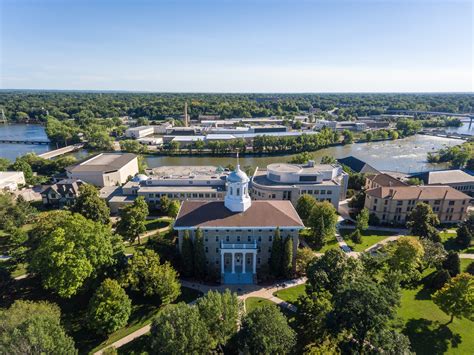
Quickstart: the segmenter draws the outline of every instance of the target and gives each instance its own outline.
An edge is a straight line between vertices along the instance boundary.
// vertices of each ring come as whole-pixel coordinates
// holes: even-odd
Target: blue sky
[[[0,88],[69,89],[197,92],[325,92],[474,91],[473,46],[473,2],[468,0],[451,1],[409,0],[388,1],[350,0],[305,1],[299,0],[176,0],[172,1],[148,0],[0,0]]]

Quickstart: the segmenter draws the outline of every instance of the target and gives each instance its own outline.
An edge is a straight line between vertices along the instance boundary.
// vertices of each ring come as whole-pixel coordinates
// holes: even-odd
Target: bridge
[[[424,130],[420,132],[418,133],[420,134],[430,136],[440,137],[445,138],[459,139],[467,141],[468,140],[474,136],[460,133],[450,133],[443,130]]]
[[[51,159],[58,156],[75,151],[79,150],[83,148],[85,144],[83,143],[79,143],[77,144],[71,145],[44,153],[37,155],[40,157],[46,159]]]
[[[444,112],[432,111],[410,110],[392,110],[388,109],[386,113],[393,114],[422,114],[436,116],[449,116],[468,119],[472,122],[474,119],[474,114],[472,113],[456,113]]]
[[[51,142],[48,140],[25,140],[5,139],[0,139],[0,143],[9,144],[24,144],[43,145],[49,145]]]

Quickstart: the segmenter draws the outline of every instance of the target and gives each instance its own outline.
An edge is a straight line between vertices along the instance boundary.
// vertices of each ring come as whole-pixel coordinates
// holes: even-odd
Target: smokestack
[[[184,126],[187,127],[188,127],[188,121],[187,106],[187,102],[185,102],[184,111]]]

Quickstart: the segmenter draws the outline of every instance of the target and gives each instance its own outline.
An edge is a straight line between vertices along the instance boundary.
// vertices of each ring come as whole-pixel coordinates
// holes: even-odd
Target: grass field
[[[257,297],[250,297],[245,300],[245,304],[246,312],[248,313],[255,309],[264,305],[269,304],[275,305],[275,303],[274,303],[269,300],[263,298]]]
[[[464,248],[463,248],[457,244],[455,240],[456,236],[456,233],[452,233],[442,232],[441,231],[440,236],[443,244],[446,250],[454,250],[460,253],[467,253],[474,254],[474,240],[471,241],[471,243],[470,247]]]
[[[389,236],[397,235],[393,232],[383,231],[376,231],[368,229],[368,230],[362,232],[362,243],[358,244],[353,243],[349,236],[355,231],[352,229],[340,229],[341,235],[352,250],[358,252],[362,252],[368,248],[378,243],[383,240]]]
[[[147,231],[151,231],[154,230],[159,229],[170,226],[172,219],[164,218],[159,218],[155,219],[146,220],[146,222],[145,223]]]
[[[324,246],[318,250],[315,246],[313,242],[312,244],[311,230],[310,229],[306,229],[300,232],[300,237],[303,237],[308,244],[313,250],[314,251],[318,253],[323,253],[328,250],[330,249],[339,248],[336,238],[334,237],[328,240]]]
[[[461,271],[464,272],[465,272],[468,265],[472,263],[474,263],[474,259],[466,259],[462,258],[460,259],[461,265]]]
[[[403,331],[410,339],[412,350],[417,354],[440,354],[444,353],[457,354],[471,354],[474,347],[474,337],[472,336],[474,327],[474,322],[464,319],[463,320],[455,319],[452,324],[446,325],[450,317],[441,311],[431,300],[431,293],[421,286],[413,290],[402,290],[401,306],[398,311],[398,316],[402,319],[404,324]]]
[[[305,284],[301,284],[303,285],[299,285],[291,287],[275,292],[273,295],[287,302],[292,303],[296,303],[297,299],[302,295],[305,293]]]

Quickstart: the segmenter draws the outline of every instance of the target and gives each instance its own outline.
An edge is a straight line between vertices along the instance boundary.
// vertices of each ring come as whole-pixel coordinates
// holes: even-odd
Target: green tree
[[[183,268],[183,276],[191,277],[194,273],[194,247],[188,230],[185,230],[183,233],[181,251],[181,256]]]
[[[281,274],[281,267],[283,255],[283,244],[279,227],[275,231],[273,239],[270,260],[270,269],[272,273],[275,277],[279,277]]]
[[[457,234],[456,239],[455,239],[457,244],[462,248],[466,248],[470,246],[471,245],[472,237],[472,232],[467,223],[462,223],[456,232]]]
[[[399,137],[399,135],[397,131],[395,130],[391,130],[389,131],[390,137],[393,140],[397,140]]]
[[[11,164],[9,160],[5,158],[1,158],[0,156],[0,171],[7,171]]]
[[[205,321],[201,319],[198,308],[189,306],[183,303],[179,303],[175,305],[169,305],[162,309],[153,320],[150,332],[151,342],[151,347],[154,353],[175,355],[188,354],[206,354],[210,352],[212,344]]]
[[[296,254],[296,273],[299,277],[300,276],[306,275],[306,270],[311,261],[315,258],[315,254],[311,248],[305,247],[301,247],[303,248],[298,248]]]
[[[236,335],[238,330],[239,316],[242,310],[242,305],[235,293],[232,293],[227,289],[223,294],[216,291],[210,291],[204,296],[198,299],[196,304],[199,311],[200,317],[206,325],[210,336],[211,346],[213,349],[218,348],[222,351],[224,347],[230,339]]]
[[[334,157],[326,155],[324,155],[321,159],[321,164],[336,164],[337,162],[337,161]]]
[[[461,319],[466,318],[472,321],[474,320],[474,276],[466,273],[462,273],[448,281],[442,289],[437,291],[433,296],[433,301],[442,311],[450,316],[450,320],[448,324],[452,322],[455,317]]]
[[[305,222],[308,218],[312,209],[316,203],[316,201],[314,197],[308,194],[302,194],[298,199],[297,201],[296,210],[301,219]]]
[[[360,229],[356,228],[353,233],[351,233],[350,237],[353,243],[354,242],[356,244],[361,244],[362,242],[362,237]]]
[[[317,248],[321,248],[326,242],[326,240],[334,236],[336,231],[337,215],[336,211],[333,205],[327,201],[322,202],[316,202],[312,209],[308,218],[307,223],[312,229],[314,237],[316,242]]]
[[[363,208],[359,213],[356,218],[356,229],[357,229],[362,232],[363,231],[368,229],[369,225],[369,211],[367,208]]]
[[[309,160],[313,160],[314,158],[312,154],[306,151],[303,152],[298,154],[292,157],[288,162],[288,163],[293,164],[304,164],[308,162]]]
[[[175,218],[176,218],[179,212],[180,206],[180,202],[177,200],[172,200],[168,209],[168,216]]]
[[[283,244],[283,250],[281,266],[281,273],[284,277],[289,278],[293,275],[294,268],[293,267],[293,240],[291,236],[287,236],[284,241]]]
[[[386,287],[377,283],[370,279],[365,277],[360,277],[347,284],[342,291],[333,295],[334,308],[333,313],[333,327],[339,331],[349,331],[356,342],[359,353],[361,353],[368,339],[376,335],[381,331],[386,329],[387,325],[394,317],[396,312],[395,308],[399,301],[399,294],[394,292]]]
[[[83,184],[79,189],[79,193],[80,193],[71,209],[72,212],[78,213],[91,220],[105,224],[110,224],[110,210],[104,200],[100,198],[97,189],[93,186],[89,184]]]
[[[457,275],[461,272],[461,265],[459,255],[457,252],[450,250],[452,251],[449,251],[445,259],[442,264],[442,267],[448,271],[451,277],[453,277]]]
[[[122,283],[124,287],[130,287],[131,290],[143,293],[146,296],[158,296],[163,304],[168,304],[174,301],[180,295],[181,291],[177,273],[168,262],[161,264],[159,256],[153,251],[149,249],[145,249],[137,252],[133,257],[129,259],[126,269],[122,277]]]
[[[127,324],[132,309],[131,306],[132,304],[130,299],[126,293],[116,280],[109,279],[105,279],[95,292],[89,303],[88,314],[89,327],[94,330],[99,334],[107,335],[123,327]]]
[[[424,251],[423,260],[424,265],[423,270],[424,270],[430,267],[439,268],[446,257],[447,253],[444,248],[443,244],[426,239],[422,239],[421,242]]]
[[[134,203],[123,208],[120,213],[120,219],[118,223],[116,228],[117,232],[125,238],[123,239],[129,240],[132,244],[137,237],[140,245],[140,234],[146,231],[146,227],[145,222],[149,212],[148,210],[148,206],[143,197],[140,196],[135,199]]]
[[[100,269],[113,264],[113,238],[110,226],[87,219],[79,214],[75,214],[65,211],[57,211],[53,213],[46,213],[38,221],[36,227],[32,230],[30,243],[37,244],[33,248],[28,271],[40,275],[44,288],[52,290],[62,297],[68,298],[76,294],[88,279],[97,275]]]
[[[77,354],[73,339],[67,335],[60,323],[60,310],[58,306],[44,301],[37,302],[17,300],[9,309],[0,309],[0,351],[5,354],[19,355],[28,354]]]
[[[205,253],[204,240],[202,231],[199,227],[195,233],[193,245],[193,256],[194,273],[198,278],[202,278],[206,276],[207,272],[206,263],[206,257]]]
[[[240,348],[244,353],[255,354],[285,354],[291,352],[296,343],[296,335],[289,325],[285,316],[273,305],[264,305],[247,314],[243,319],[239,335],[239,342]]]
[[[23,172],[25,180],[27,184],[34,184],[33,173],[33,172],[32,168],[30,164],[24,160],[20,158],[17,158],[15,162],[11,165],[11,169],[15,171],[19,171]]]
[[[386,248],[389,255],[387,263],[391,271],[399,271],[403,280],[408,282],[417,281],[421,278],[421,274],[419,270],[422,263],[424,252],[422,244],[418,240],[406,237],[399,238],[395,243]]]
[[[372,142],[373,137],[373,133],[369,131],[369,132],[366,133],[366,141],[370,142],[371,140]]]
[[[437,215],[432,211],[431,206],[425,203],[418,203],[412,211],[409,216],[409,220],[406,224],[412,234],[423,238],[429,239],[435,242],[439,242],[440,240],[439,234],[435,227],[439,224],[439,220]]]
[[[343,138],[343,144],[349,144],[353,143],[353,133],[346,129],[347,130],[343,130],[342,134]]]
[[[168,214],[171,202],[171,200],[167,197],[169,196],[164,195],[160,197],[160,209],[163,214]]]

